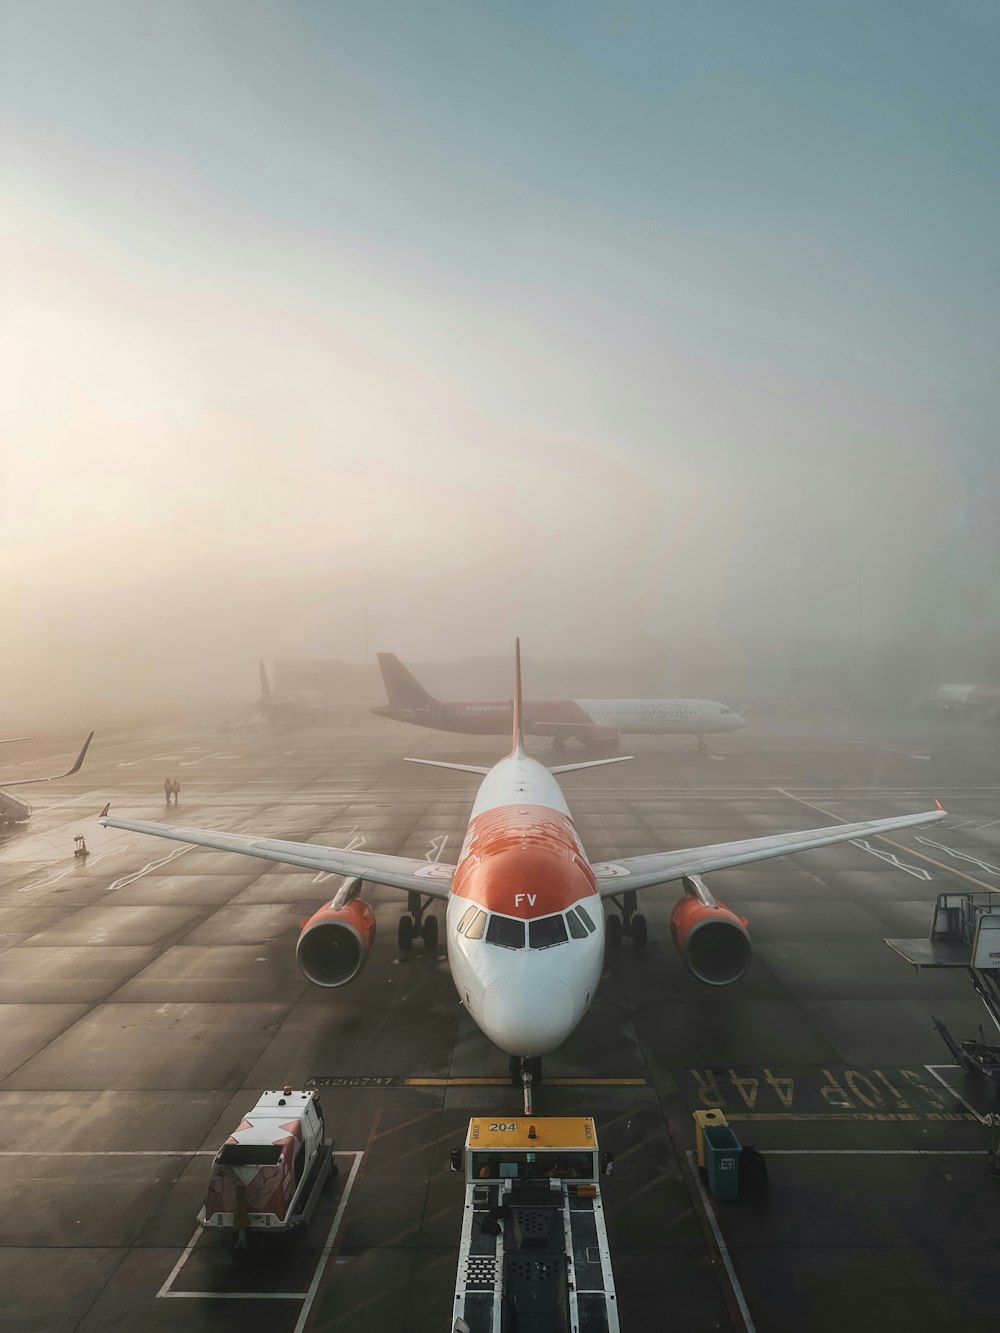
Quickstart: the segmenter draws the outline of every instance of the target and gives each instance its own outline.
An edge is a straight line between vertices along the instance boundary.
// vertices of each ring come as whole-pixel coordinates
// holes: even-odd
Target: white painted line
[[[167,754],[156,755],[135,760],[121,762],[116,765],[119,768],[135,766],[144,763],[150,763],[165,760],[179,760],[179,755],[172,753],[165,753]]]
[[[448,841],[449,834],[434,835],[430,840],[429,849],[423,860],[433,863],[438,863],[441,859]]]
[[[348,1197],[354,1184],[364,1152],[356,1151],[354,1155],[355,1160],[350,1172],[341,1201],[326,1240],[312,1281],[306,1296],[304,1305],[294,1329],[292,1333],[303,1333],[304,1329],[319,1287],[321,1278],[333,1247],[334,1241],[346,1209]]]
[[[917,841],[925,845],[933,847],[944,852],[958,860],[969,862],[984,871],[995,875],[1000,873],[1000,868],[971,856],[952,847],[921,835],[915,835]]]
[[[346,1152],[334,1152],[334,1157],[352,1156],[354,1160],[338,1207],[319,1256],[311,1283],[306,1292],[242,1292],[174,1291],[172,1287],[203,1233],[203,1228],[199,1225],[164,1283],[156,1294],[156,1298],[236,1300],[298,1300],[304,1303],[293,1333],[302,1333],[318,1291],[323,1272],[329,1259],[364,1153],[360,1151]]]
[[[930,755],[911,752],[886,745],[877,745],[870,748],[900,755],[912,760],[923,761],[929,761],[931,757]],[[851,741],[850,744],[858,746],[863,746],[868,744],[863,741]]]
[[[893,853],[872,847],[868,841],[860,839],[851,839],[851,844],[892,865],[896,868],[925,882],[930,882],[932,878],[931,873],[922,868],[912,866],[902,861]]]
[[[175,849],[165,856],[150,862],[138,871],[122,877],[115,881],[108,887],[107,892],[112,892],[129,885],[148,873],[168,863],[194,849],[194,844],[188,844]]]
[[[58,882],[79,868],[75,861],[74,863],[58,873],[45,879],[27,884],[16,890],[16,894],[23,894],[46,887]],[[86,864],[91,866],[108,857],[127,849],[130,844],[126,843],[97,855],[89,854],[86,859]]]
[[[201,1235],[202,1229],[199,1225],[162,1286],[156,1294],[156,1298],[162,1298],[175,1294],[170,1290],[173,1282],[179,1274],[183,1266],[186,1262]]]
[[[740,1284],[734,1269],[709,1198],[700,1178],[692,1150],[686,1150],[689,1170],[695,1182],[705,1214],[713,1233],[715,1241],[730,1281],[731,1287],[742,1317],[746,1333],[757,1333]]]
[[[140,1157],[180,1157],[215,1156],[217,1149],[207,1150],[0,1150],[0,1157],[41,1157],[50,1158],[123,1157],[127,1158]]]
[[[953,1095],[983,1126],[990,1127],[991,1119],[982,1115],[937,1071],[941,1069],[959,1071],[959,1067],[953,1064],[937,1065],[924,1064],[927,1071]]]

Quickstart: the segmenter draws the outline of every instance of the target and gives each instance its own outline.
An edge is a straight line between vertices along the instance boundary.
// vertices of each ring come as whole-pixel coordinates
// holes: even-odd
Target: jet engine
[[[300,969],[307,979],[319,986],[331,988],[347,984],[357,976],[366,962],[374,941],[376,930],[375,916],[367,902],[356,895],[341,904],[340,895],[316,912],[303,927],[296,946],[296,959]]]
[[[690,973],[697,979],[709,985],[724,986],[739,981],[750,965],[752,950],[747,919],[737,915],[724,904],[715,899],[697,875],[683,878],[685,894],[674,907],[671,918],[671,929],[675,945]]]

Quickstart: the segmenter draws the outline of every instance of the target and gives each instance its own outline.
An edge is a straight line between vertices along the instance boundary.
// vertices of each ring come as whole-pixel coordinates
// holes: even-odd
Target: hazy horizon
[[[254,697],[258,657],[365,657],[382,648],[419,661],[503,655],[517,633],[535,658],[698,660],[698,653],[779,654],[811,641],[882,662],[894,651],[926,656],[926,674],[986,671],[1000,644],[1000,464],[998,457],[1000,12],[974,0],[948,5],[574,5],[192,3],[3,6],[0,35],[1,491],[4,718],[70,713],[121,699],[138,711],[178,697]]]

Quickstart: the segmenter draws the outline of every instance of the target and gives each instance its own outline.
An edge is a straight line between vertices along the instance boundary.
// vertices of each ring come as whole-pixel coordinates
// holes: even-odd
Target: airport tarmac
[[[108,799],[116,814],[445,860],[456,858],[477,780],[402,764],[404,754],[490,764],[502,754],[501,740],[421,732],[359,716],[348,729],[199,733],[177,729],[96,738],[84,770],[69,782],[32,790],[32,823],[0,835],[0,1115],[6,1126],[0,1218],[0,1325],[7,1333],[175,1329],[408,1333],[450,1329],[464,1184],[447,1167],[471,1114],[518,1114],[521,1093],[506,1082],[506,1060],[462,1013],[442,952],[398,959],[395,930],[403,895],[369,889],[380,929],[368,966],[352,986],[323,992],[301,978],[293,954],[300,923],[335,892],[339,879],[98,827],[95,816]],[[868,735],[858,727],[757,727],[712,741],[713,757],[699,757],[690,738],[638,740],[633,764],[563,776],[562,786],[593,860],[927,809],[940,795],[950,823],[715,874],[709,887],[750,920],[756,958],[745,980],[723,991],[687,979],[669,936],[676,889],[646,891],[649,949],[610,952],[595,1004],[566,1047],[547,1059],[536,1114],[590,1113],[618,1164],[603,1188],[623,1330],[692,1331],[995,1330],[1000,1194],[979,1115],[995,1093],[958,1076],[930,1022],[932,1012],[963,1038],[987,1018],[965,974],[915,973],[883,944],[883,936],[926,936],[939,891],[1000,889],[1000,732],[930,717]],[[244,1271],[195,1230],[212,1154],[265,1087],[319,1087],[336,1142],[340,1179],[306,1234]],[[690,1163],[693,1110],[721,1105],[740,1137],[766,1154],[770,1193],[709,1205]],[[164,807],[163,778],[181,782],[177,813]],[[91,849],[85,863],[72,857],[78,832]]]

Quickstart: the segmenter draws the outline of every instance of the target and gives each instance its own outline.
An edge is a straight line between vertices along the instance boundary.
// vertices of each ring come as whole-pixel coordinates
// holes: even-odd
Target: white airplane
[[[295,953],[302,973],[318,986],[335,987],[351,982],[364,966],[375,939],[376,923],[372,909],[360,895],[364,880],[408,893],[408,911],[400,919],[398,941],[404,952],[419,932],[428,951],[437,948],[437,918],[424,915],[434,900],[445,901],[448,959],[459,998],[483,1033],[510,1056],[512,1081],[524,1087],[526,1115],[531,1113],[531,1090],[541,1079],[541,1057],[555,1050],[578,1025],[597,991],[606,944],[615,947],[626,933],[640,949],[647,941],[646,920],[636,909],[638,891],[680,880],[684,890],[673,910],[671,934],[691,975],[709,985],[728,985],[742,978],[751,961],[749,924],[712,895],[700,877],[708,872],[944,819],[943,806],[923,813],[631,857],[593,865],[588,859],[554,775],[624,761],[626,757],[597,759],[548,769],[524,752],[519,647],[516,643],[512,752],[492,768],[425,760],[410,761],[483,776],[456,866],[390,855],[113,818],[107,805],[99,817],[102,825],[345,876],[338,894],[303,926]],[[609,897],[622,912],[605,918],[602,900]]]
[[[743,716],[720,702],[698,699],[557,699],[544,701],[525,701],[523,708],[524,729],[528,735],[552,737],[555,748],[562,748],[569,739],[596,748],[617,748],[622,734],[666,735],[679,734],[697,735],[699,748],[704,751],[704,735],[733,731],[745,725]],[[512,711],[510,700],[478,701],[442,701],[429,694],[393,653],[378,653],[378,660],[389,704],[371,709],[375,714],[421,727],[466,734],[510,734]]]
[[[21,778],[10,781],[0,780],[0,823],[16,824],[26,822],[32,814],[32,807],[28,803],[10,795],[8,788],[62,780],[74,775],[82,766],[94,734],[93,730],[86,739],[72,767],[63,774],[25,779]],[[12,740],[27,739],[29,738],[10,738]]]

